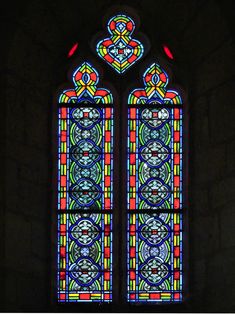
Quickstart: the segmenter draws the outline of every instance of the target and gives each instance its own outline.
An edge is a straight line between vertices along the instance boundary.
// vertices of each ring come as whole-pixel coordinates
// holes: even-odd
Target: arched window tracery
[[[168,74],[156,63],[152,63],[143,75],[144,89],[136,89],[130,93],[128,103],[128,185],[127,189],[128,209],[128,254],[127,258],[128,278],[128,300],[133,302],[140,301],[180,301],[182,297],[182,180],[182,100],[178,92],[167,88],[168,80]]]
[[[144,52],[144,48],[141,42],[131,37],[135,29],[135,24],[133,20],[129,17],[125,15],[121,14],[115,16],[111,18],[107,24],[108,32],[110,33],[110,37],[102,40],[98,42],[97,47],[97,52],[99,56],[109,64],[112,68],[116,70],[118,74],[122,74],[129,68],[135,64],[142,56]]]
[[[59,302],[94,301],[108,301],[112,299],[112,215],[113,203],[112,199],[113,181],[113,97],[109,90],[97,87],[99,76],[97,72],[88,62],[84,62],[73,74],[74,89],[63,90],[59,98],[59,146],[58,157],[59,161],[58,186],[58,296]]]
[[[182,99],[178,91],[167,88],[169,80],[168,75],[158,63],[152,63],[143,74],[144,88],[132,90],[128,98],[128,116],[122,118],[128,120],[128,134],[121,134],[127,147],[126,164],[127,178],[126,186],[127,210],[125,218],[127,223],[126,235],[127,253],[127,272],[123,278],[125,282],[127,278],[126,298],[128,302],[182,302],[183,277],[183,252],[182,236],[183,214],[183,115]],[[113,282],[113,259],[117,260],[119,256],[113,256],[112,238],[119,236],[113,233],[113,209],[118,214],[119,208],[113,204],[113,169],[118,166],[113,163],[113,145],[120,145],[112,140],[115,131],[113,107],[114,100],[110,91],[104,88],[98,88],[99,74],[89,62],[84,62],[75,71],[73,75],[74,89],[63,90],[59,98],[59,139],[58,216],[58,301],[63,302],[113,302],[113,289],[118,289]],[[97,54],[103,59],[119,74],[123,74],[143,56],[144,48],[142,44],[131,37],[135,27],[134,21],[126,15],[120,13],[109,20],[108,27],[111,37],[99,41],[97,45]],[[119,169],[120,179],[123,170]]]

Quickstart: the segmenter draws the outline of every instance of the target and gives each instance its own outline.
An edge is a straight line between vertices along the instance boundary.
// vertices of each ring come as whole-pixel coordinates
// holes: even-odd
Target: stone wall
[[[235,73],[233,64],[234,50],[232,14],[232,1],[200,0],[168,0],[110,1],[106,0],[67,1],[53,1],[25,0],[14,4],[6,3],[4,26],[8,35],[5,41],[6,60],[3,64],[3,70],[7,77],[5,84],[5,103],[3,103],[2,127],[4,154],[0,156],[4,164],[5,181],[1,193],[5,199],[5,206],[1,206],[1,228],[4,252],[1,266],[5,290],[3,311],[49,311],[58,310],[51,300],[52,251],[51,228],[52,224],[53,179],[52,167],[53,161],[53,118],[55,110],[53,106],[53,96],[59,85],[67,80],[67,73],[72,61],[67,59],[67,53],[75,41],[79,41],[79,49],[87,49],[89,55],[94,56],[89,49],[89,41],[95,33],[102,30],[101,22],[104,15],[112,5],[127,5],[133,8],[140,17],[141,23],[140,29],[148,36],[152,45],[150,53],[160,52],[161,42],[168,42],[177,59],[169,65],[174,73],[173,80],[182,85],[188,95],[189,129],[188,133],[189,185],[189,229],[188,233],[189,251],[188,293],[187,299],[182,306],[159,307],[160,312],[169,311],[206,312],[235,311],[235,218],[235,126],[234,85]],[[138,68],[135,72],[139,83],[139,73]],[[110,76],[104,74],[104,79],[108,81]],[[159,311],[156,305],[151,311]]]

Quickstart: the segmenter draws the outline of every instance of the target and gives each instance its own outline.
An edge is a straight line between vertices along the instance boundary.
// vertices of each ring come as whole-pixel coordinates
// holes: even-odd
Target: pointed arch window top
[[[108,30],[111,36],[102,40],[98,42],[97,47],[97,51],[98,55],[117,71],[119,74],[123,73],[131,66],[143,56],[144,50],[142,43],[137,40],[132,38],[131,36],[135,28],[135,24],[133,20],[129,17],[125,15],[116,15],[110,19],[107,25]]]
[[[96,88],[99,81],[99,76],[97,72],[91,64],[87,62],[85,62],[75,70],[72,77],[74,85],[74,89],[69,89],[63,91],[59,98],[59,103],[82,103],[80,102],[89,103],[93,103],[112,104],[113,102],[112,93],[111,95],[110,91],[104,88]]]
[[[58,252],[58,275],[57,279],[58,297],[58,302],[112,302],[112,239],[113,235],[112,226],[113,216],[112,212],[113,208],[113,108],[107,104],[112,103],[113,97],[107,89],[97,87],[99,76],[97,72],[88,62],[85,62],[75,70],[72,76],[74,88],[63,91],[59,98],[58,119]]]
[[[154,63],[150,66],[149,66],[143,75],[143,81],[145,86],[144,89],[135,89],[129,96],[128,103],[133,105],[138,104],[145,104],[149,103],[162,104],[182,104],[182,100],[178,92],[174,90],[167,89],[167,87],[169,80],[168,74],[156,63]]]
[[[183,224],[184,214],[183,209],[185,205],[183,194],[183,112],[181,97],[178,92],[167,88],[169,79],[167,73],[156,63],[152,63],[143,74],[144,88],[135,90],[129,95],[128,120],[128,139],[127,152],[128,156],[127,177],[127,200],[128,208],[127,217],[128,221],[127,234],[128,241],[127,250],[128,254],[127,263],[127,274],[128,291],[127,296],[129,302],[182,302],[183,284]]]

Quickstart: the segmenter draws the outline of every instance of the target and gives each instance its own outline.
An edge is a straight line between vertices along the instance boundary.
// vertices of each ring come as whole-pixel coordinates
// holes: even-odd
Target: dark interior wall
[[[24,1],[6,4],[3,25],[8,35],[5,42],[6,56],[2,71],[7,74],[4,91],[5,99],[3,106],[2,124],[4,137],[2,141],[4,156],[1,155],[5,171],[5,183],[1,192],[5,198],[5,206],[1,206],[1,228],[4,250],[1,264],[4,286],[4,311],[52,311],[56,309],[51,300],[51,245],[52,203],[53,184],[52,177],[52,164],[56,162],[53,158],[52,149],[52,134],[53,96],[59,85],[67,80],[67,73],[72,61],[67,59],[67,53],[76,40],[79,44],[78,54],[95,57],[90,49],[89,42],[95,33],[102,30],[102,18],[112,5],[128,5],[137,11],[141,21],[140,30],[147,35],[151,43],[150,55],[161,54],[160,48],[162,41],[168,43],[177,59],[169,65],[174,73],[173,80],[182,85],[188,95],[189,117],[189,187],[189,251],[188,298],[180,309],[188,312],[235,311],[235,218],[235,126],[234,85],[235,73],[233,64],[234,56],[233,25],[232,21],[233,1],[199,0],[168,0],[110,1],[106,0],[66,1]],[[96,58],[104,68],[104,79],[115,84],[111,70]],[[138,64],[136,67],[136,80],[137,86],[141,86]],[[157,305],[154,310],[162,312],[167,308]],[[171,312],[180,310],[173,306]]]

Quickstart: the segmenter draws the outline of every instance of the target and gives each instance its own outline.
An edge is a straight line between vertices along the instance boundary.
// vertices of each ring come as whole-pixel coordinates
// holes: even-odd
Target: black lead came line
[[[166,213],[173,214],[183,214],[186,210],[186,208],[172,209],[174,208],[170,209],[135,209],[129,210],[131,209],[126,209],[126,212],[129,214],[151,214],[149,215],[156,214],[162,214]],[[112,215],[114,210],[112,209],[84,209],[80,208],[82,209],[59,209],[57,210],[57,214],[103,214],[110,214]]]
[[[80,208],[82,209],[58,209],[57,212],[59,214],[113,214],[113,210],[111,209],[84,209]]]
[[[69,108],[74,109],[72,108],[77,108],[77,109],[81,107],[88,108],[113,108],[114,106],[114,104],[112,103],[105,104],[101,103],[89,103],[82,102],[78,103],[59,103],[56,105],[60,108]]]
[[[174,108],[177,109],[183,109],[183,104],[166,104],[168,103],[162,104],[128,104],[127,102],[128,109],[134,108],[139,109],[170,109]]]
[[[106,103],[108,104],[100,103],[92,103],[81,102],[77,103],[57,103],[57,106],[60,108],[78,108],[82,107],[89,108],[112,108],[114,107],[114,103]],[[167,104],[167,103],[160,105],[162,104],[128,104],[127,102],[126,106],[130,109],[130,108],[143,109],[170,109],[174,108],[179,109],[183,109],[183,105],[185,104]]]

